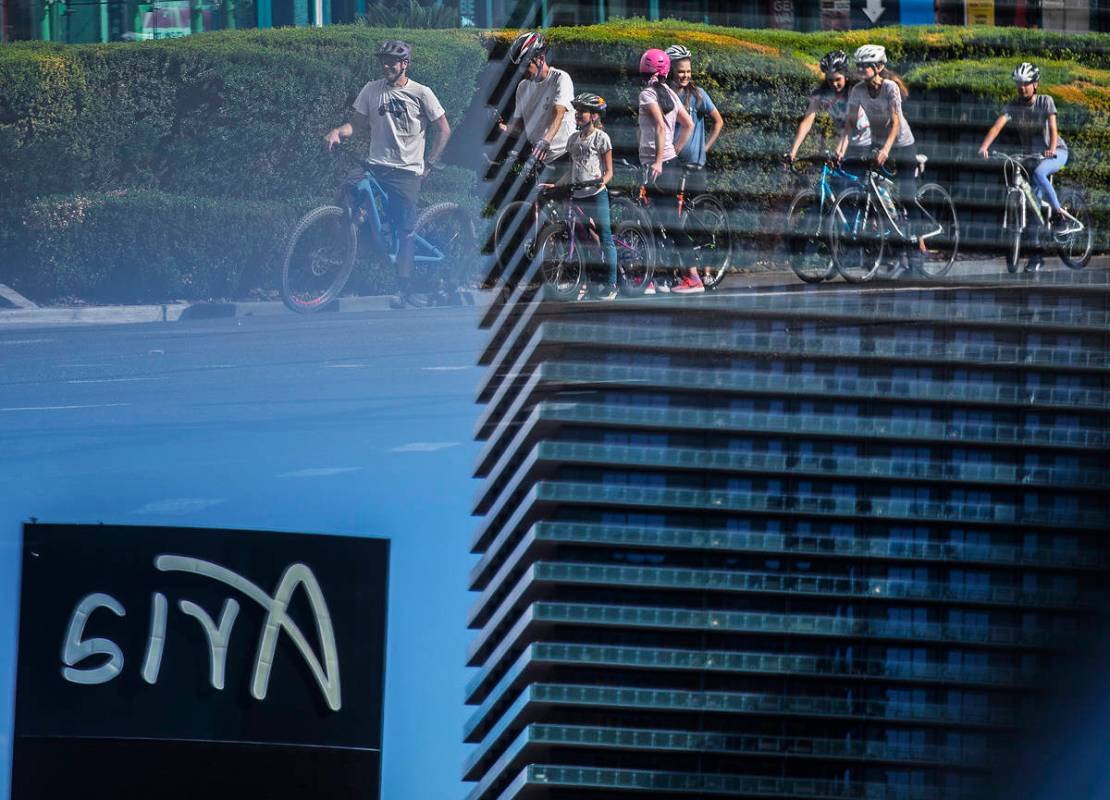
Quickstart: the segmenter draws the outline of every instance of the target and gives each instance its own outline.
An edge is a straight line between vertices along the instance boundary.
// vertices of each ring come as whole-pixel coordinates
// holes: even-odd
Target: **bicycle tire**
[[[930,279],[939,279],[950,271],[957,255],[959,246],[959,225],[955,205],[946,189],[935,183],[928,183],[921,186],[916,193],[914,201],[922,215],[921,228],[918,232],[926,247],[921,264],[917,271],[924,277]]]
[[[1063,189],[1059,195],[1061,206],[1084,225],[1084,230],[1068,235],[1062,240],[1056,238],[1057,252],[1062,262],[1071,269],[1076,270],[1085,268],[1092,257],[1094,242],[1093,221],[1088,202],[1084,193],[1074,188]]]
[[[653,278],[654,272],[654,245],[651,228],[638,219],[624,221],[620,223],[614,236],[618,257],[618,274],[622,293],[633,296],[643,295]]]
[[[837,271],[829,246],[825,222],[821,215],[820,198],[816,190],[811,188],[799,191],[793,199],[787,213],[784,228],[784,245],[790,266],[799,279],[807,283],[818,283],[833,278]]]
[[[830,217],[829,225],[832,254],[838,272],[849,282],[860,283],[871,281],[880,268],[885,247],[886,230],[878,210],[878,204],[867,191],[856,187],[852,187],[845,190],[837,199]]]
[[[338,206],[322,206],[311,210],[299,220],[289,237],[282,258],[282,298],[285,305],[295,312],[306,314],[318,311],[335,300],[343,290],[350,277],[356,259],[358,242],[358,227],[351,219],[347,210]]]
[[[421,307],[441,303],[452,305],[462,301],[458,291],[462,286],[468,266],[476,268],[478,262],[473,231],[470,219],[463,209],[455,203],[445,202],[426,207],[419,215],[413,229],[414,236],[418,236],[443,253],[443,260],[436,262],[421,262],[414,257],[412,280],[412,289],[408,296],[409,301],[413,306]]]
[[[564,222],[558,221],[545,226],[537,240],[535,257],[539,260],[538,275],[546,286],[559,298],[564,299],[576,298],[585,279],[586,267],[582,248],[577,242],[571,255],[572,241],[568,225]]]
[[[711,194],[705,193],[696,196],[687,202],[683,217],[683,229],[690,241],[688,245],[690,256],[687,266],[696,267],[706,290],[716,289],[727,273],[731,264],[733,245],[728,213],[723,204]]]
[[[1019,191],[1012,191],[1007,195],[1005,210],[1005,224],[1003,228],[1005,239],[1005,256],[1007,269],[1010,274],[1016,274],[1020,269],[1021,246],[1024,229],[1022,222],[1022,216],[1025,200]]]
[[[499,271],[503,271],[522,261],[529,262],[535,253],[535,240],[530,236],[534,225],[532,205],[529,201],[517,200],[505,205],[498,214],[492,231],[493,257]]]

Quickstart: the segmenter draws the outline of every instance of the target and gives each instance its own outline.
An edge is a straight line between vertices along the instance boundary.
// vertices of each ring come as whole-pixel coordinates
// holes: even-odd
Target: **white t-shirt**
[[[611,139],[605,131],[596,128],[586,137],[576,130],[568,140],[567,150],[570,155],[572,170],[572,183],[582,183],[601,179],[603,175],[602,156],[612,150]],[[600,193],[605,187],[598,186],[577,190],[573,193],[575,198],[586,198]]]
[[[656,131],[655,122],[650,112],[646,110],[649,105],[658,105],[658,96],[653,86],[647,86],[640,92],[638,104],[639,147],[638,152],[641,165],[652,165],[656,159]],[[673,106],[670,112],[662,115],[665,129],[662,162],[665,163],[675,158],[674,135],[678,108],[681,104],[679,97],[665,82],[660,82],[656,85],[670,94]]]
[[[856,84],[849,93],[848,108],[849,119],[855,113],[857,108],[862,108],[869,122],[871,133],[871,142],[874,146],[883,147],[893,125],[892,120],[896,117],[900,118],[900,129],[892,146],[903,147],[916,143],[910,126],[902,113],[902,96],[899,87],[892,80],[884,80],[877,96],[872,97],[865,81]]]
[[[353,104],[354,109],[368,118],[371,136],[368,163],[410,171],[420,174],[424,173],[424,157],[427,125],[443,116],[445,111],[430,88],[411,79],[402,87],[390,86],[384,78],[366,83]]]
[[[570,136],[575,130],[574,112],[573,107],[574,89],[572,80],[567,72],[551,67],[547,78],[538,83],[529,79],[521,80],[516,89],[514,119],[522,119],[528,141],[534,145],[542,139],[551,123],[556,105],[566,109],[559,128],[550,145],[549,158],[554,159],[566,153],[566,144]]]

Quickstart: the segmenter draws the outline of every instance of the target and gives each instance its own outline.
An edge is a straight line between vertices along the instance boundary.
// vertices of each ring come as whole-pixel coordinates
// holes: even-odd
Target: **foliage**
[[[359,18],[359,23],[374,27],[424,29],[443,29],[460,27],[460,18],[458,8],[447,5],[422,3],[417,0],[410,0],[407,4],[393,4],[378,0],[369,5],[365,14]]]

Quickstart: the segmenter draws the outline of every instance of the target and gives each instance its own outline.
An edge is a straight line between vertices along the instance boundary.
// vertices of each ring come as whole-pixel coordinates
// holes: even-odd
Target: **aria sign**
[[[379,539],[166,528],[27,525],[24,541],[12,799],[70,795],[68,780],[82,781],[73,794],[88,798],[86,769],[114,771],[109,783],[114,797],[132,796],[120,791],[119,770],[134,772],[138,797],[145,772],[156,768],[190,776],[179,783],[211,800],[233,797],[229,788],[258,765],[245,787],[255,797],[314,796],[376,798],[381,736],[388,542]],[[211,785],[201,782],[192,766],[199,760],[221,777]],[[82,763],[84,769],[50,770],[57,763]]]

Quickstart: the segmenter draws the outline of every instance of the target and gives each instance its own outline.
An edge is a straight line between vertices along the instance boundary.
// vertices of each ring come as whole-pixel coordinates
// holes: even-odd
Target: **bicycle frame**
[[[1003,174],[1007,189],[1007,199],[1016,195],[1022,199],[1020,227],[1023,231],[1028,223],[1028,211],[1031,209],[1038,223],[1043,227],[1048,227],[1048,218],[1043,212],[1049,205],[1040,187],[1033,184],[1025,166],[1019,159],[1004,153],[996,153],[996,156],[1004,159]],[[1065,209],[1061,211],[1066,218],[1079,227],[1069,234],[1085,231],[1085,225]],[[1009,228],[1008,203],[1004,206],[1003,229]]]
[[[378,206],[384,207],[389,198],[388,193],[369,171],[364,171],[363,177],[356,185],[355,189],[357,196],[355,209],[365,209],[366,215],[365,220],[355,220],[369,227],[370,235],[378,255],[385,256],[392,265],[396,263],[400,242],[397,236],[393,237],[392,250],[385,243],[382,217]],[[442,262],[446,257],[441,250],[421,236],[414,235],[414,245],[413,260],[417,263]]]

